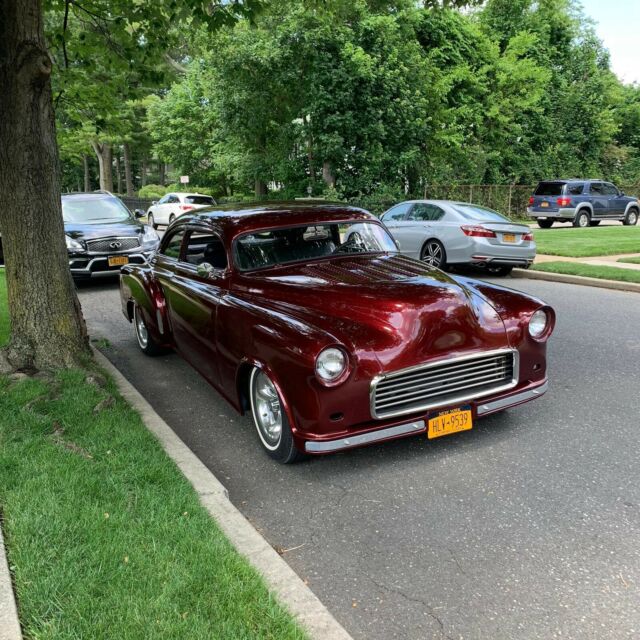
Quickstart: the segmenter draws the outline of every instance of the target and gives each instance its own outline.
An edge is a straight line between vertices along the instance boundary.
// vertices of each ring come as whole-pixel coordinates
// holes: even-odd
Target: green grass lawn
[[[532,270],[573,275],[596,278],[640,283],[640,271],[604,266],[593,265],[574,262],[555,261],[535,264],[529,268]]]
[[[618,259],[618,262],[628,263],[635,264],[640,264],[640,257],[632,257],[628,258],[622,258]]]
[[[49,639],[145,639],[204,638],[231,640],[265,638],[277,640],[306,637],[271,595],[260,577],[232,547],[201,505],[191,486],[142,424],[138,415],[120,398],[112,381],[95,384],[82,371],[67,371],[50,380],[29,378],[16,382],[0,375],[0,504],[9,560],[15,583],[20,617],[26,638]],[[0,290],[0,315],[6,335],[6,294],[2,283]]]
[[[586,257],[640,252],[640,226],[621,226],[612,227],[568,228],[535,229],[534,234],[538,253],[572,257]]]

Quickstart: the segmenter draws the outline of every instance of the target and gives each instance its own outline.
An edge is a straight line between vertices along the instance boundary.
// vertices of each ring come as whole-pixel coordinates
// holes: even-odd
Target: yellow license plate
[[[545,201],[544,201],[539,205],[543,208],[545,208],[549,207],[549,203]]]
[[[514,243],[516,242],[516,238],[515,234],[510,234],[506,233],[504,234],[503,235],[503,241],[509,243]]]
[[[431,439],[458,432],[472,429],[472,414],[471,409],[455,409],[442,412],[428,420],[428,438]]]
[[[126,256],[113,256],[108,258],[108,263],[110,267],[119,266],[125,265],[129,263],[129,258]]]

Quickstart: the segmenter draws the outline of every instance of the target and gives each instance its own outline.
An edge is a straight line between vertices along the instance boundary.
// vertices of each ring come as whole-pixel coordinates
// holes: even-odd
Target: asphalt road
[[[462,638],[484,640],[619,639],[640,637],[640,410],[638,382],[640,295],[538,281],[512,279],[510,285],[544,298],[558,310],[558,326],[549,348],[551,390],[543,399],[479,422],[472,431],[431,442],[420,436],[282,467],[262,453],[250,419],[238,416],[178,355],[149,359],[138,352],[132,328],[120,313],[117,284],[104,282],[80,288],[80,297],[92,337],[110,341],[104,352],[227,487],[232,500],[273,544],[355,638],[365,640]]]

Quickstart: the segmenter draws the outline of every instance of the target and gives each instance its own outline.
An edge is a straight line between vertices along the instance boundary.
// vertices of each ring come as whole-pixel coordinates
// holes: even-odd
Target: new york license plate
[[[549,203],[545,201],[544,201],[539,205],[543,208],[545,208],[549,207]]]
[[[454,409],[440,412],[431,416],[428,421],[428,438],[431,439],[458,432],[472,429],[472,412],[470,407],[462,407]]]
[[[509,243],[514,243],[516,242],[516,238],[515,234],[514,234],[507,233],[503,234],[503,241]]]
[[[108,258],[108,263],[110,267],[119,266],[125,265],[129,263],[129,258],[126,256],[112,256]]]

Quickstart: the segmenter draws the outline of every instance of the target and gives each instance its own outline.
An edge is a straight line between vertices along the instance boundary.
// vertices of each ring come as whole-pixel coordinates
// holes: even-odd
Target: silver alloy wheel
[[[631,210],[628,215],[628,224],[632,226],[637,224],[638,219],[638,215],[636,211],[635,210]]]
[[[444,256],[443,255],[443,249],[439,242],[435,241],[429,241],[423,250],[422,261],[431,266],[438,267],[442,264]]]
[[[590,222],[588,214],[587,214],[583,212],[579,214],[578,222],[579,226],[580,227],[584,228],[589,226],[589,222]]]
[[[143,350],[147,348],[149,340],[148,330],[137,305],[134,308],[134,323],[135,327],[136,335],[139,345]]]
[[[263,444],[268,450],[273,451],[277,449],[282,438],[283,422],[282,408],[278,392],[266,373],[256,367],[252,372],[250,380],[250,398],[253,417],[260,438]]]

